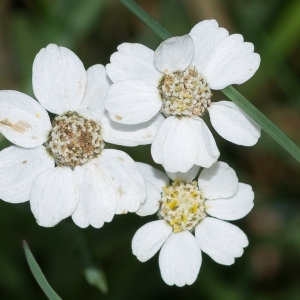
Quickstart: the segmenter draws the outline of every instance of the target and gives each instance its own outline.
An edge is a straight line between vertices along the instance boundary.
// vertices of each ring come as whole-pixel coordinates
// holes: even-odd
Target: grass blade
[[[160,24],[145,11],[137,4],[134,1],[130,0],[120,0],[121,3],[125,5],[128,9],[140,19],[148,26],[160,37],[164,40],[169,38],[172,37],[172,34]]]
[[[26,241],[24,239],[23,244],[23,246],[28,264],[32,273],[39,285],[46,295],[50,300],[62,300],[57,294],[51,287],[47,281],[40,268],[30,250],[28,245]]]
[[[250,102],[241,94],[235,89],[231,86],[230,86],[222,90],[223,93],[239,107],[249,116],[268,134],[279,144],[288,152],[300,163],[300,149],[286,134],[271,121],[262,113]]]
[[[300,163],[300,148],[280,129],[241,94],[237,90],[231,86],[221,90],[231,101],[232,101],[237,105],[248,115],[268,134],[280,145],[289,153]],[[168,31],[146,12],[137,4],[132,0],[120,0],[123,4],[139,18],[148,26],[159,36],[163,39],[166,39],[172,37],[172,34]]]

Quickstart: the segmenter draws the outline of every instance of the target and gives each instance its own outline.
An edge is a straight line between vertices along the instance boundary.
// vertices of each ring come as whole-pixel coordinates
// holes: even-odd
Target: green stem
[[[270,120],[262,113],[250,102],[234,88],[231,85],[226,88],[221,90],[226,96],[238,106],[248,115],[268,134],[280,145],[289,153],[300,163],[300,148],[280,129]],[[132,0],[120,0],[125,6],[139,18],[148,26],[160,37],[164,40],[172,37],[172,34],[154,19],[138,5]]]

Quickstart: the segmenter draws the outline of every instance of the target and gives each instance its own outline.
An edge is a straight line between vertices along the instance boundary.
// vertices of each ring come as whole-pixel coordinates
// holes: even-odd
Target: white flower
[[[105,106],[112,120],[124,124],[137,124],[149,121],[162,114],[166,118],[159,129],[151,148],[152,155],[155,162],[163,165],[168,172],[186,172],[194,165],[209,167],[219,158],[219,152],[213,136],[201,116],[208,110],[211,122],[216,131],[225,139],[239,145],[251,146],[256,143],[260,135],[260,127],[232,102],[226,101],[211,103],[211,89],[220,90],[232,84],[242,84],[253,76],[260,64],[260,57],[257,53],[253,53],[254,47],[252,43],[243,42],[243,37],[238,34],[229,35],[226,29],[218,27],[218,23],[214,20],[207,20],[197,24],[188,35],[171,38],[163,42],[154,52],[150,49],[140,44],[133,44],[125,43],[118,46],[118,51],[111,56],[111,63],[106,66],[107,74],[114,83],[108,90],[105,101]]]
[[[192,181],[199,171],[199,167],[195,166],[186,173],[167,173],[174,181],[171,185],[167,176],[149,165],[140,163],[138,165],[146,180],[147,198],[136,213],[143,217],[158,212],[159,220],[148,223],[139,229],[135,234],[132,241],[132,252],[142,262],[148,261],[161,248],[159,256],[159,266],[163,280],[169,285],[182,286],[186,284],[190,285],[195,281],[200,270],[202,259],[201,250],[207,254],[219,264],[230,265],[234,263],[235,257],[240,257],[243,253],[243,248],[248,245],[248,238],[238,227],[222,220],[235,220],[243,217],[250,212],[253,206],[254,194],[250,185],[239,183],[235,171],[223,162],[218,162],[208,169],[203,169],[197,181]],[[191,232],[196,232],[194,236]]]
[[[33,91],[39,103],[32,98],[16,91],[0,91],[0,132],[15,145],[0,151],[0,198],[7,202],[18,203],[30,200],[31,209],[39,225],[46,226],[54,226],[63,219],[71,215],[75,223],[81,227],[93,226],[98,228],[111,221],[115,213],[135,212],[146,197],[144,179],[135,162],[124,152],[111,149],[104,149],[104,142],[123,141],[134,144],[136,136],[143,134],[151,135],[151,126],[132,131],[128,128],[122,131],[106,116],[103,101],[110,83],[106,75],[105,68],[101,65],[95,65],[86,71],[82,63],[74,53],[66,48],[50,44],[38,53],[33,64]],[[56,115],[52,123],[45,109]]]

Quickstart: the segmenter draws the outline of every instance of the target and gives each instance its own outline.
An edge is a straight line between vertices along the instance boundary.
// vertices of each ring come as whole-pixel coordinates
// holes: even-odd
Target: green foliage
[[[41,288],[50,300],[61,300],[61,299],[57,294],[51,287],[47,281],[45,277],[30,250],[28,245],[24,239],[23,244],[25,254],[28,264],[33,275]]]
[[[50,283],[63,299],[113,300],[154,299],[206,299],[210,300],[255,299],[264,300],[299,299],[300,239],[299,231],[300,225],[300,171],[297,163],[266,134],[262,135],[257,145],[251,148],[237,146],[218,138],[217,133],[213,132],[221,153],[220,159],[234,168],[240,181],[251,184],[255,193],[255,205],[251,213],[242,220],[235,222],[248,236],[249,244],[242,257],[237,259],[233,266],[220,266],[203,253],[203,262],[197,281],[191,286],[180,288],[167,286],[162,280],[159,272],[157,255],[146,263],[139,262],[131,253],[131,239],[140,226],[157,218],[153,216],[141,218],[134,214],[115,216],[112,222],[104,225],[102,229],[88,228],[83,230],[76,227],[70,218],[61,222],[53,228],[45,228],[38,226],[31,212],[29,203],[14,205],[0,201],[0,299],[10,300],[29,299],[46,299],[44,294],[29,271],[20,243],[24,238],[29,242],[40,265]],[[139,5],[175,35],[185,34],[195,24],[204,19],[215,18],[232,33],[241,33],[247,41],[253,42],[256,50],[262,57],[262,64],[255,76],[239,87],[239,91],[294,140],[300,145],[299,129],[300,125],[299,76],[300,72],[299,21],[299,1],[295,0],[136,0]],[[122,42],[142,43],[154,50],[162,41],[117,0],[42,0],[18,1],[0,0],[0,89],[11,89],[33,95],[31,84],[32,63],[37,52],[51,42],[68,47],[80,57],[87,68],[96,63],[107,64],[110,56]],[[137,161],[152,163],[149,145],[131,148],[121,147]],[[88,282],[83,271],[92,269],[103,270],[109,291],[105,294],[98,290],[103,274],[95,274],[96,281]],[[0,151],[11,144],[0,135]],[[221,93],[215,93],[214,100],[223,100],[227,98]],[[162,38],[168,38],[167,33],[161,27]]]

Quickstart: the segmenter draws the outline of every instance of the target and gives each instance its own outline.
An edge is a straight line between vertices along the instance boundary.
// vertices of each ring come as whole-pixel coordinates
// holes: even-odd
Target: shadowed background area
[[[229,267],[219,265],[205,254],[199,276],[194,285],[181,288],[167,286],[161,278],[158,265],[158,255],[145,263],[139,262],[131,253],[131,240],[136,230],[145,223],[156,219],[156,215],[142,218],[134,214],[115,216],[112,222],[99,229],[89,228],[80,230],[69,217],[53,228],[44,228],[37,225],[30,209],[29,203],[14,205],[0,200],[0,299],[46,299],[28,268],[22,248],[22,240],[26,239],[50,284],[63,299],[200,299],[300,299],[300,169],[298,163],[264,133],[256,146],[249,148],[234,145],[220,138],[211,127],[221,153],[220,160],[225,161],[236,170],[240,182],[251,184],[255,193],[255,207],[243,220],[231,222],[238,226],[247,234],[250,243],[242,257],[237,259],[235,264]],[[247,41],[254,43],[255,49],[262,57],[261,67],[252,79],[236,88],[293,139],[296,143],[300,145],[300,39],[300,0],[151,0],[136,1],[174,35],[187,34],[194,25],[202,20],[214,18],[231,33],[241,33]],[[106,64],[118,45],[124,42],[139,42],[155,50],[162,40],[116,0],[0,0],[0,90],[17,90],[33,96],[31,81],[31,70],[34,57],[40,49],[51,43],[67,47],[77,54],[87,68],[96,63]],[[87,282],[83,271],[91,267],[98,268],[107,278],[108,293],[104,294]],[[135,160],[153,164],[150,153],[150,145],[132,148],[118,147],[129,153]],[[0,150],[9,146],[9,142],[0,135]],[[225,100],[226,96],[217,92],[212,100]]]

